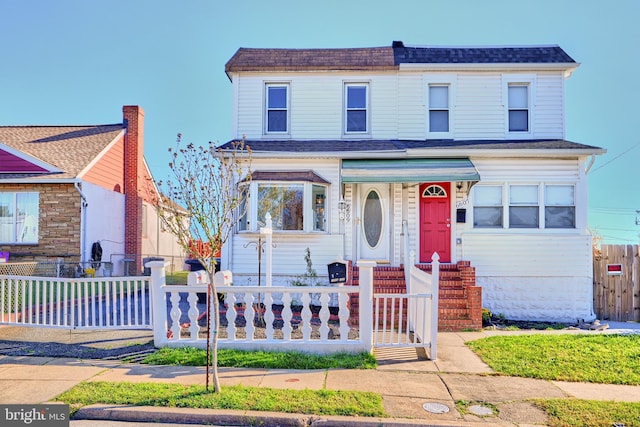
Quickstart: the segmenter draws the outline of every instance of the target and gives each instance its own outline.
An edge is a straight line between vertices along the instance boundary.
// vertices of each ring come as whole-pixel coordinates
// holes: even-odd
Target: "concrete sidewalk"
[[[438,340],[438,360],[430,361],[412,349],[380,349],[376,354],[380,366],[375,370],[279,370],[220,368],[221,385],[243,384],[249,386],[294,389],[317,389],[371,391],[380,394],[390,419],[310,416],[233,411],[210,411],[164,408],[146,408],[108,405],[85,408],[77,413],[76,418],[114,419],[137,421],[162,419],[167,422],[221,423],[225,420],[244,425],[250,420],[261,420],[267,425],[329,425],[480,425],[545,425],[547,416],[527,401],[536,398],[570,398],[640,402],[640,386],[583,384],[498,376],[472,352],[466,347],[465,342],[492,335],[522,333],[518,332],[485,331],[481,332],[440,333]],[[205,385],[205,369],[197,367],[154,366],[99,360],[18,356],[0,356],[0,404],[17,403],[22,404],[47,402],[82,381],[160,382]],[[461,414],[456,410],[455,401],[489,403],[498,409],[498,414],[481,415],[492,407],[480,405],[467,414]],[[565,330],[541,333],[573,333]],[[612,328],[605,332],[615,332]]]

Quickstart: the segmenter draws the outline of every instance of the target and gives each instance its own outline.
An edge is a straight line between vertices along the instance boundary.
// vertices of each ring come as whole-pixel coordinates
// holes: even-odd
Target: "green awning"
[[[419,159],[397,159],[385,160],[381,159],[359,160],[344,159],[342,163],[342,182],[347,183],[384,182],[398,182],[409,183],[443,181],[480,181],[480,175],[472,162],[467,158],[421,158]]]

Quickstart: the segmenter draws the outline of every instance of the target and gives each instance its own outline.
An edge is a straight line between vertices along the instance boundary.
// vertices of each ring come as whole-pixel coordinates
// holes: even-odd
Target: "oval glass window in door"
[[[372,248],[376,247],[379,243],[382,235],[383,217],[382,203],[378,192],[374,190],[370,190],[366,197],[363,212],[363,230],[367,244]]]

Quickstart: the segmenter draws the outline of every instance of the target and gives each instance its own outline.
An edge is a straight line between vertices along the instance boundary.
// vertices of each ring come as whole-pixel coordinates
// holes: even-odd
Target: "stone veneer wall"
[[[10,262],[38,260],[54,261],[58,258],[62,258],[66,261],[77,262],[80,258],[81,214],[81,197],[73,184],[9,184],[0,186],[0,191],[15,192],[39,192],[39,233],[38,244],[0,245],[0,251],[6,251],[10,253]]]

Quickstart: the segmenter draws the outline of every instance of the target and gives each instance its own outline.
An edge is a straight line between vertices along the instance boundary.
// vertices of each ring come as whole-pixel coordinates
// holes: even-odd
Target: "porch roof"
[[[417,182],[440,181],[480,181],[479,173],[469,158],[421,158],[419,159],[396,159],[342,160],[342,181],[346,183],[379,182]]]

